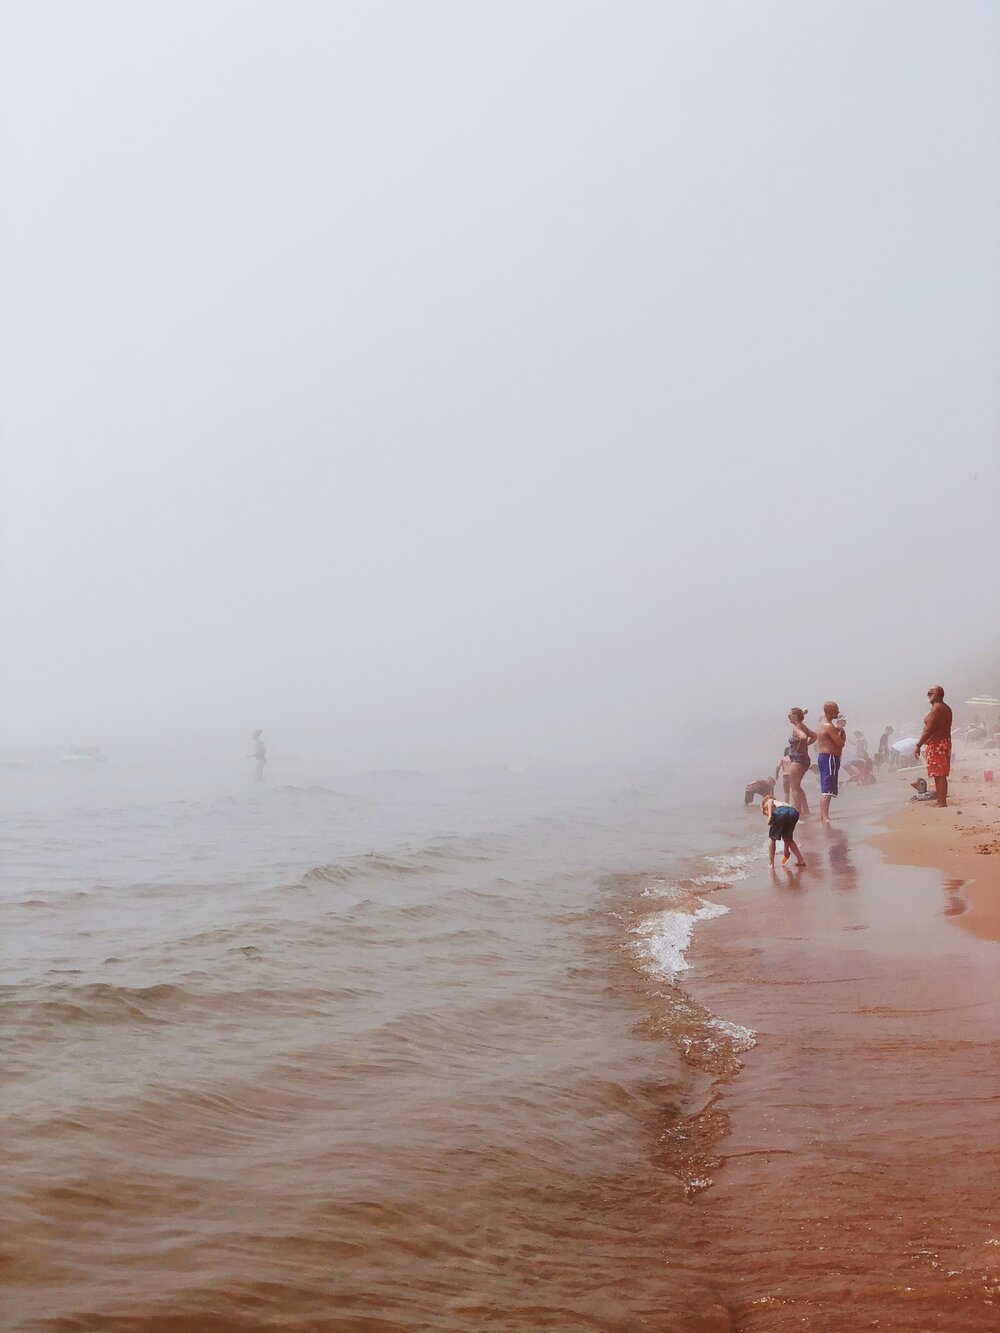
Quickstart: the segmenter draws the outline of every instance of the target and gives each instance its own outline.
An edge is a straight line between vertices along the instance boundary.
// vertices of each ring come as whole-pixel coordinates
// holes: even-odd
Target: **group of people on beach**
[[[830,699],[823,705],[823,717],[815,732],[806,723],[807,710],[795,706],[788,713],[791,735],[773,778],[760,779],[746,785],[745,805],[752,804],[755,796],[761,796],[761,809],[769,824],[768,856],[773,867],[777,840],[783,841],[782,866],[793,856],[800,867],[806,864],[793,837],[797,823],[811,814],[802,783],[812,764],[809,748],[815,744],[820,788],[820,822],[830,826],[830,808],[833,798],[839,795],[839,776],[848,736],[838,703]],[[938,684],[926,691],[930,707],[913,754],[918,760],[925,749],[928,778],[934,781],[937,807],[946,807],[951,759],[952,710],[944,701],[944,688]],[[859,784],[874,780],[874,765],[867,753],[867,745],[861,732],[856,732],[854,755],[850,762],[853,777]],[[892,727],[887,727],[880,741],[879,756],[890,763]],[[775,797],[775,783],[781,775],[784,800]]]

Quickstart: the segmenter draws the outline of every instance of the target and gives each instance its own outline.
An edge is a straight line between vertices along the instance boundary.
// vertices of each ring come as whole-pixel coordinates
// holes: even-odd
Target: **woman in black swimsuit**
[[[807,799],[801,785],[803,779],[811,764],[808,748],[817,738],[816,733],[807,727],[804,721],[806,713],[800,708],[792,708],[787,716],[792,729],[789,739],[788,757],[790,762],[788,767],[789,785],[789,799],[802,818],[809,818],[810,812]]]

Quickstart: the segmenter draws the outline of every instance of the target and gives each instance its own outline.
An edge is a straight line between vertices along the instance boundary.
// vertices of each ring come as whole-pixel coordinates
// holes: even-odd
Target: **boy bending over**
[[[793,837],[795,828],[799,818],[799,812],[790,804],[782,802],[771,796],[764,799],[761,804],[762,812],[769,820],[768,845],[769,866],[773,868],[775,859],[776,843],[779,838],[783,840],[784,852],[781,862],[783,866],[787,864],[791,855],[794,854],[797,866],[804,866],[806,863]]]

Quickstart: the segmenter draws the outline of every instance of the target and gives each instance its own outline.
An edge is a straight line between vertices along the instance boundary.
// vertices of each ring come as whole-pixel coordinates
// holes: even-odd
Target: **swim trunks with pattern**
[[[951,740],[929,741],[924,745],[926,763],[928,776],[933,778],[950,776]]]

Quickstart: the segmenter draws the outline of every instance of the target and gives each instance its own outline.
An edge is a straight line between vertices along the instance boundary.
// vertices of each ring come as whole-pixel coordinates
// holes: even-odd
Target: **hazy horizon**
[[[833,694],[851,716],[920,705],[926,684],[994,672],[974,688],[997,688],[1000,550],[1000,79],[1000,9],[985,3],[682,5],[237,4],[161,7],[108,3],[8,5],[3,22],[2,624],[2,746],[164,744],[229,752],[260,726],[274,751],[335,754],[355,765],[652,757],[694,737],[747,736]]]

